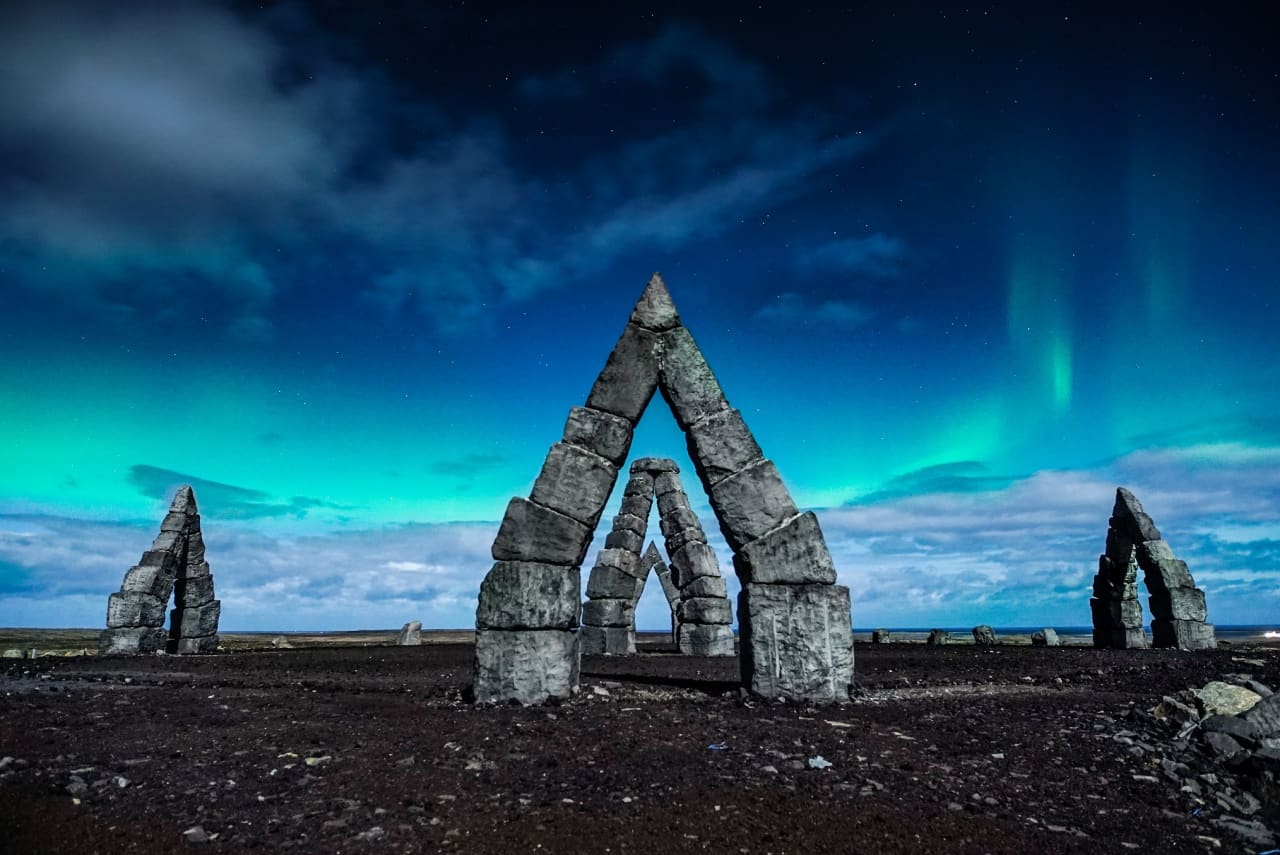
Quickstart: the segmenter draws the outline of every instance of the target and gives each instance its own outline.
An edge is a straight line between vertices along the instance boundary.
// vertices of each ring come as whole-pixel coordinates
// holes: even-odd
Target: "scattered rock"
[[[215,835],[210,835],[204,830],[202,826],[197,825],[187,829],[182,834],[183,838],[189,843],[194,844],[203,844],[211,841]]]
[[[833,764],[820,755],[808,759],[807,764],[809,768],[819,770],[830,768]]]
[[[292,649],[293,646],[284,635],[278,635],[272,639],[270,643],[273,648],[278,649]]]
[[[1033,646],[1054,647],[1060,646],[1060,640],[1058,635],[1054,629],[1050,628],[1045,629],[1032,633],[1031,640]]]
[[[996,635],[992,627],[988,625],[977,625],[972,630],[975,645],[982,646],[995,646],[999,643]]]
[[[1192,690],[1202,717],[1217,714],[1232,716],[1249,710],[1261,700],[1260,696],[1248,689],[1220,681],[1210,681],[1202,689]],[[1277,704],[1277,711],[1280,712],[1280,704]]]
[[[1264,824],[1257,820],[1248,820],[1229,815],[1211,820],[1212,824],[1240,839],[1251,846],[1261,850],[1270,849],[1276,846],[1276,837]]]

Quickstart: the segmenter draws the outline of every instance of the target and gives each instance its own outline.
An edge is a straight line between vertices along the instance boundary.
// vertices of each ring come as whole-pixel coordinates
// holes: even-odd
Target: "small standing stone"
[[[421,645],[421,630],[422,626],[421,621],[414,620],[407,623],[403,626],[398,635],[396,641],[397,646],[417,646]]]
[[[871,643],[876,644],[887,644],[892,642],[892,636],[890,630],[883,628],[873,629],[871,636]]]
[[[950,638],[949,632],[936,628],[931,630],[926,642],[927,645],[934,646],[948,645]]]
[[[999,644],[997,637],[992,627],[988,625],[978,625],[973,628],[972,632],[975,645],[980,646],[995,646]]]

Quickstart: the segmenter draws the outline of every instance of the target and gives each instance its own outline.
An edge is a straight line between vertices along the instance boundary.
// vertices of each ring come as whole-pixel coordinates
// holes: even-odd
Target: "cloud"
[[[832,241],[800,251],[796,254],[796,265],[804,271],[832,272],[878,278],[892,278],[899,275],[907,247],[902,239],[878,233],[864,237],[843,239]]]
[[[411,309],[448,333],[483,323],[492,307],[579,282],[633,251],[676,248],[734,227],[740,218],[805,193],[823,169],[859,156],[873,141],[779,100],[765,67],[692,27],[672,24],[653,37],[606,52],[575,74],[565,71],[519,84],[526,99],[595,98],[609,81],[619,79],[661,94],[692,80],[700,96],[681,99],[679,121],[633,132],[583,163],[551,167],[522,155],[514,141],[529,133],[505,113],[451,112],[335,48],[305,14],[237,12],[204,2],[116,5],[107,11],[88,4],[10,4],[0,14],[0,111],[11,117],[0,129],[0,251],[14,284],[109,320],[132,323],[195,315],[222,320],[222,329],[249,341],[270,340],[276,315],[303,283],[354,282],[363,300],[397,314]],[[597,116],[576,106],[566,114],[566,135]],[[325,246],[323,265],[314,260],[316,244]]]
[[[989,491],[1003,488],[1013,481],[1012,477],[993,475],[983,463],[976,461],[958,461],[923,468],[895,477],[878,490],[854,500],[848,504],[864,505],[875,504],[890,499],[928,493],[968,493]]]
[[[298,496],[285,499],[277,499],[262,491],[216,482],[153,466],[140,464],[129,467],[129,481],[142,495],[156,499],[169,499],[177,487],[185,484],[191,486],[204,513],[228,519],[254,519],[288,517],[301,519],[314,509],[350,510],[346,506],[315,498]]]
[[[872,321],[876,316],[876,311],[859,301],[834,299],[820,300],[787,291],[777,296],[775,300],[757,310],[754,316],[758,321],[789,326],[826,326],[849,329],[860,327]]]

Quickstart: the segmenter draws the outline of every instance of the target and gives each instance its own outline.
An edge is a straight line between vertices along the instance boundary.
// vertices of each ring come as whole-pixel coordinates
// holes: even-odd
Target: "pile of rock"
[[[215,652],[217,648],[220,601],[214,599],[213,578],[206,560],[198,510],[191,486],[183,486],[178,491],[150,549],[144,553],[139,563],[127,572],[120,590],[109,597],[106,629],[100,637],[99,652],[103,654],[136,654],[163,650],[180,654]],[[175,598],[168,631],[164,629],[165,613],[171,594]]]
[[[1185,562],[1178,559],[1161,536],[1153,521],[1130,491],[1119,487],[1108,529],[1105,552],[1099,557],[1099,571],[1095,577],[1091,605],[1095,647],[1138,648],[1147,646],[1136,585],[1137,569],[1142,568],[1152,615],[1152,644],[1157,647],[1174,647],[1187,650],[1210,649],[1216,645],[1213,626],[1206,623],[1207,613],[1204,592],[1197,588]]]

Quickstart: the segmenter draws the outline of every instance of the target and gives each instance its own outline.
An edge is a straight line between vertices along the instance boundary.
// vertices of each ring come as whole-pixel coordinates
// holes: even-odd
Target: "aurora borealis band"
[[[817,509],[859,625],[1087,624],[1089,587],[1116,485],[1133,488],[1207,593],[1211,622],[1265,623],[1280,607],[1280,203],[1280,56],[1248,5],[1196,10],[912,6],[813,12],[766,4],[729,14],[658,5],[579,16],[498,4],[130,3],[6,4],[0,13],[0,594],[0,625],[97,626],[123,572],[140,554],[178,483],[195,485],[227,629],[350,629],[423,620],[428,627],[469,627],[497,521],[509,496],[526,494],[571,405],[581,404],[651,272],[661,270],[689,330],[801,506]],[[638,429],[633,454],[685,458],[684,442],[659,398]],[[640,625],[663,627],[661,595],[647,592]]]

